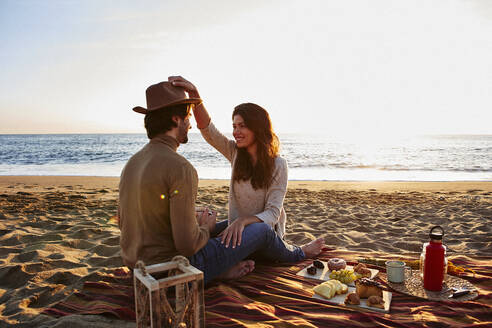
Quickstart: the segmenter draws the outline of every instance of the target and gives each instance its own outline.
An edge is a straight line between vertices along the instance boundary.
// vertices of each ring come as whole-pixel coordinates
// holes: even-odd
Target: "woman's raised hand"
[[[193,98],[200,98],[197,88],[190,82],[181,76],[169,76],[168,78],[168,82],[170,82],[175,86],[184,88],[186,92],[188,92],[189,96]]]
[[[171,76],[167,78],[169,83],[170,81],[174,86],[181,87],[187,92],[190,98],[201,98],[197,89],[193,84],[181,76]],[[200,129],[206,128],[209,124],[211,120],[210,116],[202,103],[193,107],[193,115],[197,123],[197,127]]]

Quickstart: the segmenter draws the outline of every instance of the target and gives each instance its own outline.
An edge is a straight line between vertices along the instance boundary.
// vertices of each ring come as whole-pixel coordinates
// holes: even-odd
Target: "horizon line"
[[[0,136],[28,135],[146,135],[145,131],[141,132],[45,132],[27,133],[23,132],[19,133],[6,133],[0,132]],[[406,134],[400,135],[403,137],[434,136],[492,136],[492,133],[418,133],[416,134]],[[277,135],[281,134],[302,135],[310,135],[331,136],[336,135],[341,136],[338,134],[334,134],[318,132],[314,132],[276,132]],[[198,135],[202,133],[196,131],[192,131],[188,134],[196,134]],[[232,133],[226,131],[225,135],[231,135]],[[389,136],[394,136],[394,134],[388,133]]]

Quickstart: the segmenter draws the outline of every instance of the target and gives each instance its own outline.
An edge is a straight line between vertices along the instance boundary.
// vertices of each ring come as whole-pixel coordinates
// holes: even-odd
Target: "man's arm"
[[[191,165],[188,166],[184,165],[175,174],[175,181],[170,187],[170,218],[174,243],[177,250],[181,255],[188,257],[193,255],[204,246],[208,242],[210,235],[208,226],[204,225],[200,226],[197,220],[195,210],[195,204],[198,179],[196,172]]]

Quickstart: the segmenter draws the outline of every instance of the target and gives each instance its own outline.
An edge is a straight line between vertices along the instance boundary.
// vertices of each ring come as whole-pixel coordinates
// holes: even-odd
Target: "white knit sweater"
[[[282,239],[285,235],[286,215],[283,207],[283,203],[287,189],[288,173],[288,168],[286,160],[279,156],[275,160],[275,167],[273,175],[273,181],[271,185],[268,189],[260,189],[254,190],[251,184],[250,180],[237,182],[232,180],[233,172],[232,172],[230,184],[228,217],[230,223],[238,218],[246,216],[255,216],[266,223],[273,227],[276,232]],[[211,122],[208,126],[200,130],[202,135],[207,142],[227,158],[233,168],[237,153],[236,141],[226,138]]]

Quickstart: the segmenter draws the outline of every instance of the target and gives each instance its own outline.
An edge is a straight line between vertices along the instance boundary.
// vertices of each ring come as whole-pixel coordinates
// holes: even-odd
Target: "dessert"
[[[336,270],[334,271],[345,269],[346,265],[346,261],[342,259],[338,258],[333,258],[329,260],[327,264],[330,271]]]
[[[313,266],[319,269],[324,269],[324,265],[321,261],[317,260],[314,260],[313,262]]]
[[[360,300],[359,296],[355,293],[351,293],[349,294],[348,294],[345,300],[345,304],[352,305],[360,305]]]
[[[370,269],[367,268],[365,264],[361,263],[358,263],[354,268],[354,272],[358,274],[359,274],[360,277],[364,277],[369,278],[371,277],[371,273]]]
[[[370,296],[367,301],[367,305],[371,307],[379,308],[384,309],[384,299],[383,301],[382,297],[376,296]]]
[[[335,295],[347,293],[348,289],[348,286],[336,280],[328,280],[314,287],[313,290],[315,293],[327,299],[330,299]]]
[[[377,296],[382,297],[382,291],[383,286],[379,283],[373,280],[366,278],[363,278],[356,280],[355,284],[356,288],[356,292],[359,297],[362,298],[367,298],[371,296]]]
[[[308,274],[313,275],[315,275],[317,271],[316,267],[312,266],[310,267],[308,267],[307,270]]]
[[[362,268],[367,268],[367,266],[363,263],[359,263],[353,268],[355,272],[359,272],[357,271]]]

